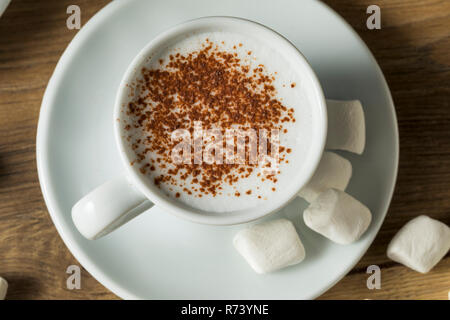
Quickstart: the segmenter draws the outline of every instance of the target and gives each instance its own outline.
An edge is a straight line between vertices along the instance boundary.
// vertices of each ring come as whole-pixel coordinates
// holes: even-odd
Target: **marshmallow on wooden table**
[[[328,124],[328,128],[326,146],[327,149],[333,149],[344,150],[359,154],[363,153],[365,145],[365,122],[363,109],[360,101],[356,100],[349,101],[327,100]]]
[[[446,224],[423,215],[413,219],[401,228],[388,245],[387,254],[389,258],[406,266],[414,270],[422,273],[426,273],[432,269],[446,254],[450,248],[450,229]]]
[[[317,168],[313,176],[308,183],[308,184],[301,189],[298,195],[310,203],[315,200],[320,193],[330,188],[332,188],[344,191],[346,188],[352,175],[352,167],[350,161],[332,152],[324,152]]]
[[[305,258],[305,250],[292,222],[284,218],[275,220],[255,225],[241,231],[236,234],[233,241],[234,245],[237,250],[245,259],[252,268],[258,273],[267,273],[292,265],[299,263]]]
[[[334,242],[341,244],[348,244],[358,240],[367,229],[371,221],[371,212],[367,207],[353,197],[342,191],[334,189],[328,189],[320,194],[310,205],[304,212],[303,216],[305,224],[310,228],[326,237]]]
[[[8,285],[7,281],[4,278],[0,277],[0,300],[6,299],[5,298],[7,292],[8,286]]]

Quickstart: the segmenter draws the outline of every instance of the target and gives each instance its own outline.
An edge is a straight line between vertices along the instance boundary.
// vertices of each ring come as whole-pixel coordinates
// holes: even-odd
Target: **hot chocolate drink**
[[[135,156],[130,165],[137,167],[143,175],[169,197],[190,207],[209,212],[227,212],[255,207],[288,189],[311,145],[313,135],[311,106],[302,86],[301,77],[291,69],[288,61],[283,55],[256,39],[229,32],[210,32],[190,35],[149,56],[134,82],[129,83],[129,102],[123,105],[121,124],[124,136]]]

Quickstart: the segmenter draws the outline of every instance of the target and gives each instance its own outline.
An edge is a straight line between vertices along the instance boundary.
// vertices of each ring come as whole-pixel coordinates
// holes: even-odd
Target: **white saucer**
[[[10,2],[10,0],[0,0],[0,18],[8,6]]]
[[[101,283],[122,298],[179,299],[302,299],[316,297],[336,283],[356,264],[373,240],[386,214],[395,184],[398,161],[398,134],[394,108],[390,93],[379,67],[367,48],[353,30],[333,11],[322,3],[314,1],[229,0],[225,1],[197,0],[168,0],[164,1],[114,1],[102,10],[80,30],[61,58],[49,83],[42,104],[37,137],[37,158],[40,182],[48,209],[61,237],[75,257]],[[181,220],[155,207],[117,231],[98,241],[85,240],[75,229],[70,214],[72,205],[94,187],[118,174],[122,169],[113,138],[112,115],[116,89],[127,66],[144,45],[160,32],[182,21],[208,15],[226,15],[242,17],[262,23],[286,36],[303,52],[317,73],[327,98],[342,99],[360,99],[364,106],[367,124],[367,147],[363,156],[341,153],[352,162],[354,171],[348,192],[367,205],[373,213],[373,221],[370,228],[360,241],[348,246],[336,245],[310,230],[302,222],[301,213],[306,203],[300,199],[296,199],[278,213],[268,217],[286,216],[295,223],[306,248],[306,260],[300,264],[269,275],[256,275],[232,247],[232,236],[244,226],[223,227],[200,225]]]

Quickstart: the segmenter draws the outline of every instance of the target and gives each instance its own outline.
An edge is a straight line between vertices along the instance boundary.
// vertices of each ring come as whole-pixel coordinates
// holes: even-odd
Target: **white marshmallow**
[[[326,145],[326,149],[333,149],[344,150],[359,154],[363,153],[365,145],[365,125],[364,112],[361,103],[357,100],[347,101],[327,100],[328,122],[328,129]]]
[[[8,283],[7,282],[4,278],[0,277],[0,300],[4,300],[7,292],[8,287]]]
[[[328,189],[317,197],[304,212],[303,216],[305,224],[310,228],[326,237],[334,242],[341,244],[348,244],[358,240],[367,229],[371,221],[371,212],[367,207],[354,198],[342,191],[334,189]]]
[[[245,259],[252,268],[258,273],[267,273],[292,265],[299,263],[305,258],[305,251],[302,243],[291,221],[284,219],[279,219],[255,225],[249,228],[240,231],[234,238],[233,242],[236,249]]]
[[[450,248],[450,229],[446,224],[423,215],[411,220],[400,229],[388,245],[387,256],[394,261],[398,262],[416,271],[423,273],[427,273],[444,257]]]
[[[301,189],[298,195],[310,203],[315,200],[320,193],[330,188],[332,188],[344,191],[346,188],[352,175],[352,167],[350,161],[332,152],[324,152],[320,162],[313,176],[308,183],[308,184]]]

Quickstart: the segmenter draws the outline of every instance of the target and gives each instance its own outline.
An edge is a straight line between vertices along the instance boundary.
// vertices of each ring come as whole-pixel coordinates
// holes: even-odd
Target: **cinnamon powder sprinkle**
[[[179,142],[170,140],[172,132],[178,129],[187,129],[193,137],[194,121],[201,121],[203,129],[219,128],[223,134],[228,128],[252,129],[259,133],[261,129],[271,130],[276,128],[282,132],[288,132],[282,127],[284,122],[295,122],[294,109],[289,109],[277,98],[274,83],[275,77],[266,73],[264,64],[253,69],[238,58],[236,53],[224,51],[207,38],[201,49],[184,55],[179,53],[170,56],[168,61],[159,60],[159,67],[155,69],[142,68],[141,73],[142,78],[129,88],[135,92],[131,101],[125,108],[125,112],[130,116],[131,122],[124,124],[126,129],[137,129],[142,140],[138,145],[134,142],[133,149],[136,153],[136,159],[132,164],[138,164],[142,173],[150,176],[157,187],[163,184],[177,186],[189,194],[195,193],[199,197],[206,194],[218,195],[224,183],[234,186],[239,180],[247,178],[258,168],[258,164],[250,163],[248,153],[244,164],[208,163],[195,164],[193,160],[194,152],[192,145],[192,160],[190,164],[174,164],[170,153]],[[280,146],[280,155],[290,149]],[[262,178],[274,181],[275,175]],[[266,149],[272,149],[269,141]],[[236,191],[234,195],[239,197],[240,193]],[[178,191],[174,197],[181,197]],[[251,189],[245,193],[251,195]],[[132,139],[131,132],[128,140]]]

